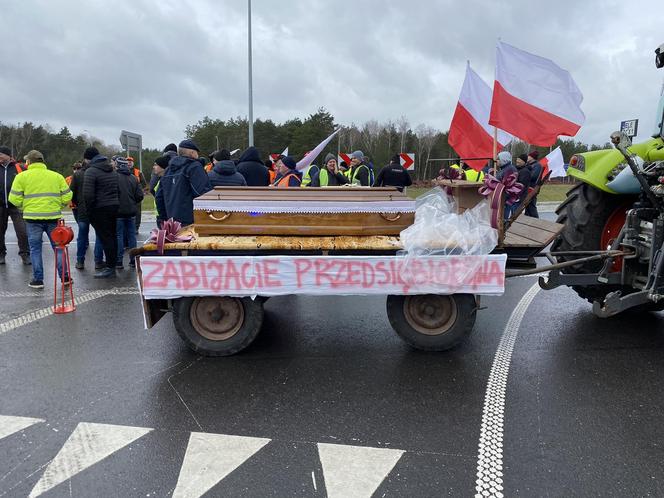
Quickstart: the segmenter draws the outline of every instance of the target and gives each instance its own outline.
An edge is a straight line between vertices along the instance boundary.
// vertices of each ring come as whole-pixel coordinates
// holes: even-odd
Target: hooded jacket
[[[237,168],[232,160],[223,160],[218,162],[208,174],[212,187],[219,186],[247,186],[247,183],[243,175],[237,172]]]
[[[184,225],[189,225],[193,223],[193,199],[212,189],[208,176],[200,162],[194,159],[183,156],[177,156],[171,160],[159,183],[156,198],[158,213],[168,219],[172,218]]]
[[[125,167],[119,167],[117,171],[118,175],[119,201],[118,218],[130,218],[135,216],[138,211],[138,204],[143,201],[144,195],[143,190],[139,181],[136,176]]]
[[[248,186],[268,186],[270,183],[270,178],[268,170],[262,162],[261,162],[258,149],[252,146],[245,150],[240,157],[237,167],[237,171],[244,177]]]
[[[97,209],[106,207],[119,206],[118,176],[112,167],[109,160],[104,155],[97,155],[91,161],[87,169],[85,170],[83,188],[83,197],[85,205],[85,209],[88,217]]]
[[[11,207],[8,198],[14,178],[21,172],[25,170],[15,162],[11,161],[4,165],[0,164],[0,180],[3,184],[3,195],[1,201],[3,207],[7,208]]]

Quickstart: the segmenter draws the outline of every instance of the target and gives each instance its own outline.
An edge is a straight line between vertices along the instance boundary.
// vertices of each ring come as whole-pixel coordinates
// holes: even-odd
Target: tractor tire
[[[555,210],[558,216],[557,222],[565,226],[552,245],[552,252],[575,251],[594,251],[607,249],[601,245],[612,219],[620,215],[620,210],[625,212],[627,207],[637,199],[635,198],[610,194],[599,190],[583,182],[570,190],[565,201]],[[622,290],[624,294],[634,292],[634,288],[617,285],[572,286],[572,289],[582,298],[591,302],[603,300],[608,293],[618,290]],[[599,260],[579,264],[562,269],[562,273],[594,273],[600,271],[604,262]],[[575,255],[565,257],[557,257],[558,263],[573,259]]]

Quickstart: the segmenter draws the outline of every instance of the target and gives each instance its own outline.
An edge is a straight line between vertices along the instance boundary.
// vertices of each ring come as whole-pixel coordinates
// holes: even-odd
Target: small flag
[[[561,177],[567,176],[567,174],[564,165],[564,161],[561,149],[557,147],[540,161],[542,165],[543,171],[551,171],[550,178]]]

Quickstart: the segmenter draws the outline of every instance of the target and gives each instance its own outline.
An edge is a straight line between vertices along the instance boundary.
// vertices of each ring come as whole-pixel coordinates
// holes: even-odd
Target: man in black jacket
[[[197,160],[199,151],[197,145],[191,140],[183,140],[178,147],[178,156],[170,160],[169,165],[159,183],[159,187],[156,194],[156,201],[158,213],[168,219],[172,218],[184,225],[189,225],[193,223],[193,199],[207,192],[212,189],[209,179],[201,163]]]
[[[137,244],[136,237],[136,220],[138,208],[144,197],[144,191],[138,179],[130,170],[131,166],[126,158],[119,156],[114,160],[116,170],[118,174],[118,183],[119,201],[117,223],[117,256],[116,269],[123,269],[123,262],[125,243],[125,239],[127,242],[126,247],[130,249],[135,248]],[[129,267],[135,268],[134,256],[130,256]]]
[[[260,159],[259,150],[255,147],[252,146],[247,148],[240,157],[237,167],[238,172],[245,178],[248,186],[269,186],[270,182],[270,176],[268,170]]]
[[[76,222],[78,227],[77,240],[77,258],[75,267],[78,269],[84,269],[84,265],[86,253],[89,246],[89,234],[90,222],[85,203],[83,192],[85,172],[88,168],[91,160],[100,153],[96,147],[88,147],[85,151],[83,156],[82,167],[74,173],[70,187],[73,195],[72,201],[77,207]],[[103,265],[103,252],[101,242],[97,237],[95,245],[95,262],[97,262],[100,270]]]
[[[235,164],[230,158],[230,152],[223,148],[222,150],[215,152],[213,156],[213,168],[208,174],[212,186],[247,186],[247,183],[243,175],[238,172]]]
[[[106,267],[95,273],[94,278],[109,278],[115,276],[115,267],[117,260],[116,222],[119,203],[118,176],[107,158],[102,155],[97,155],[91,161],[84,177],[83,196],[88,216],[92,225],[101,241],[106,259]]]
[[[412,185],[412,180],[409,173],[400,163],[400,156],[396,153],[391,159],[389,164],[381,169],[373,185],[375,187],[392,186],[396,187],[399,191],[403,191],[405,187]]]
[[[13,223],[15,232],[18,240],[19,254],[22,259],[24,265],[30,265],[30,254],[26,228],[21,211],[8,200],[9,194],[13,180],[23,170],[17,163],[13,161],[11,156],[12,152],[8,147],[2,146],[0,149],[0,182],[2,182],[2,197],[0,197],[0,265],[5,263],[6,248],[5,241],[5,236],[8,225],[8,219],[11,218]]]

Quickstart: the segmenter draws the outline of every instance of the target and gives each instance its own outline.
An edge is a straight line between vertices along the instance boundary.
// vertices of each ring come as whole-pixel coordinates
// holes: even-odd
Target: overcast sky
[[[661,0],[633,2],[598,0],[505,0],[419,1],[381,0],[253,0],[254,61],[254,116],[280,122],[293,117],[305,117],[323,105],[343,124],[407,117],[414,128],[419,122],[447,131],[458,96],[467,59],[489,84],[493,82],[496,39],[548,58],[570,71],[584,95],[583,109],[588,119],[577,137],[585,142],[604,143],[622,119],[640,118],[640,137],[646,138],[653,128],[655,110],[664,75],[654,67],[654,49],[664,41],[661,25]],[[50,123],[55,129],[67,124],[74,133],[86,131],[116,145],[121,128],[143,134],[145,146],[158,147],[183,138],[184,127],[206,116],[224,119],[247,114],[247,0],[0,0],[2,31],[0,47],[0,121]]]

